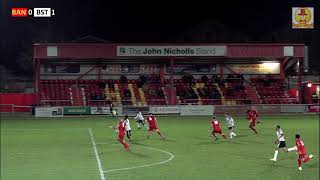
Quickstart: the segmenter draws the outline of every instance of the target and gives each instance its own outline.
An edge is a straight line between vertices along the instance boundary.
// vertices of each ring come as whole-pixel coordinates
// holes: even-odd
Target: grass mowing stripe
[[[88,129],[90,137],[94,151],[96,158],[98,166],[101,179],[101,180],[105,180],[106,179],[103,171],[101,162],[100,158],[98,154],[98,149],[97,151],[96,145],[92,132],[91,128]]]
[[[150,149],[164,153],[169,155],[170,157],[169,159],[162,161],[154,163],[148,164],[137,166],[130,167],[126,168],[113,169],[105,171],[103,172],[106,173],[119,171],[128,170],[137,169],[139,168],[148,167],[152,166],[166,163],[170,161],[175,157],[172,153],[162,150],[151,147],[148,147],[140,146],[148,149]]]

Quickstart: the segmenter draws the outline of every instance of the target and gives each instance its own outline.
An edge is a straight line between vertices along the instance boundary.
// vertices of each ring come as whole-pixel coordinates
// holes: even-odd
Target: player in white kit
[[[141,128],[140,124],[142,124],[142,126],[146,126],[144,117],[143,116],[141,112],[138,112],[136,116],[137,117],[133,117],[136,119],[136,123],[138,127],[138,129],[142,129]]]
[[[230,114],[228,113],[226,113],[225,116],[226,121],[228,126],[230,138],[231,139],[232,139],[234,135],[235,138],[236,134],[234,132],[234,121]]]
[[[124,119],[125,127],[127,137],[131,142],[131,135],[132,137],[131,132],[130,122],[128,118],[128,115],[125,115]]]
[[[285,140],[284,134],[279,125],[278,125],[274,128],[276,128],[276,134],[277,140],[275,142],[276,146],[275,150],[274,157],[269,160],[273,161],[277,161],[277,158],[279,149],[283,149],[286,152],[288,152]]]

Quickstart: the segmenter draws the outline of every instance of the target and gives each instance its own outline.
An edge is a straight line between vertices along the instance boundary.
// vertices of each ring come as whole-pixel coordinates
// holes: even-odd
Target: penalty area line
[[[88,129],[88,130],[92,144],[92,145],[95,155],[98,166],[99,171],[101,179],[102,180],[106,180],[106,177],[105,177],[101,162],[98,152],[96,145],[96,142],[95,142],[91,128]]]
[[[140,146],[148,149],[150,149],[160,152],[167,154],[171,157],[170,158],[166,160],[154,163],[147,164],[143,165],[128,167],[126,168],[112,169],[104,171],[102,172],[107,173],[119,171],[128,170],[136,169],[140,168],[153,166],[162,164],[167,163],[172,160],[175,156],[171,153],[160,149],[157,149],[152,147],[148,147]]]

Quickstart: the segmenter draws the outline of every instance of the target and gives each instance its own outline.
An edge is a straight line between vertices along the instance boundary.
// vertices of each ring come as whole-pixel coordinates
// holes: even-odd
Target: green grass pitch
[[[254,134],[249,128],[244,116],[234,116],[235,121],[237,137],[226,142],[220,137],[218,141],[213,141],[208,132],[208,117],[157,117],[160,129],[168,139],[162,141],[157,134],[153,134],[150,139],[146,139],[146,130],[142,129],[138,131],[133,119],[131,121],[133,139],[131,143],[131,153],[124,150],[122,146],[116,141],[117,135],[109,126],[116,124],[116,120],[109,117],[47,118],[37,118],[7,117],[1,119],[1,180],[102,180],[98,167],[97,160],[89,133],[91,127],[101,165],[105,179],[110,180],[162,180],[174,179],[193,180],[197,179],[206,180],[212,179],[225,180],[319,180],[319,120],[317,115],[294,115],[290,116],[263,116],[263,124],[257,124],[258,135]],[[306,164],[303,164],[303,171],[297,171],[296,153],[292,152],[286,153],[280,150],[277,163],[269,160],[274,155],[275,125],[280,125],[285,134],[287,145],[291,148],[294,144],[294,133],[300,133],[308,151],[316,156]],[[226,122],[222,116],[218,116],[223,127],[223,131],[227,134]],[[130,168],[123,170],[116,170],[122,168]]]

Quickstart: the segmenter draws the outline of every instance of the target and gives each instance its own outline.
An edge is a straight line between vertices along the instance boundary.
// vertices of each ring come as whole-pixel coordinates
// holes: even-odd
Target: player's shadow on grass
[[[149,147],[149,145],[141,143],[136,141],[132,141],[131,144],[138,145],[142,146]]]
[[[318,170],[319,166],[319,163],[315,161],[316,162],[309,162],[315,160],[313,159],[312,159],[308,162],[311,164],[306,164],[304,165],[308,168],[317,168]]]
[[[253,143],[254,144],[265,144],[265,143],[257,141],[244,140],[240,140],[243,142],[247,142],[249,144]]]
[[[176,142],[176,140],[175,139],[171,139],[165,138],[166,139],[161,139],[159,140],[163,141]]]
[[[269,167],[266,171],[267,172],[269,172],[275,169],[275,167],[276,167],[280,168],[279,167],[287,169],[292,169],[292,167],[288,166],[286,166],[282,164],[276,162],[272,162],[269,160],[271,162],[267,163],[260,163],[260,165],[263,165]]]
[[[144,139],[132,139],[132,141],[127,141],[131,144],[136,142],[140,142],[146,140]]]
[[[238,134],[236,138],[248,137],[252,135],[250,134]]]
[[[212,136],[210,135],[208,136],[191,136],[187,137],[187,138],[195,140],[205,140],[212,139]]]
[[[140,158],[153,159],[149,157],[151,156],[147,156],[149,155],[139,153],[132,150],[131,149],[130,154],[136,156]]]
[[[211,144],[219,144],[227,142],[224,140],[215,140],[217,141],[213,140],[206,140],[208,141],[204,141],[193,144],[198,146],[199,145],[204,145],[208,146],[209,142]]]
[[[244,157],[256,160],[258,159],[265,158],[263,157],[250,154],[243,155],[245,154],[241,153],[237,154],[239,153],[235,153],[229,152],[228,155],[233,156],[235,156],[243,158]]]
[[[229,140],[228,144],[229,143],[231,144],[244,145],[250,145],[247,143],[245,143],[234,140]]]

